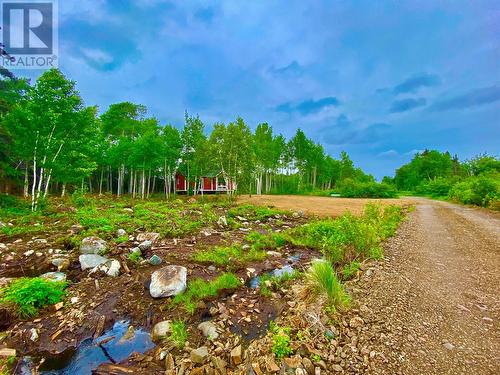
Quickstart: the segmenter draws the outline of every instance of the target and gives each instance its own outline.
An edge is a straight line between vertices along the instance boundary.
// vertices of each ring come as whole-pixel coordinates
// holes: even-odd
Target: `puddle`
[[[117,363],[129,357],[130,354],[134,352],[143,353],[155,346],[150,337],[149,333],[137,328],[132,336],[128,330],[130,322],[121,320],[115,323],[112,329],[108,331],[95,340],[91,339],[84,340],[77,349],[71,349],[57,356],[45,358],[45,362],[39,368],[39,375],[88,375],[101,364],[109,362],[113,363]],[[25,375],[31,375],[34,368],[33,359],[28,357],[22,360],[20,374]]]
[[[286,265],[281,268],[274,269],[274,270],[265,274],[272,277],[276,277],[280,278],[288,274],[288,275],[292,275],[294,273],[294,269],[291,265]],[[258,288],[260,284],[261,276],[257,276],[252,278],[248,281],[248,286],[253,289],[254,289]]]

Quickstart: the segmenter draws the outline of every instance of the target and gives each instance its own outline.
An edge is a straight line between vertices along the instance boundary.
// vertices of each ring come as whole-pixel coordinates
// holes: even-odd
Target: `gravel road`
[[[500,223],[500,215],[489,211],[419,198],[415,200],[416,208],[399,230],[398,235],[388,242],[385,249],[386,259],[370,272],[365,272],[353,291],[355,300],[360,304],[366,324],[362,338],[378,355],[366,371],[372,373],[428,374],[500,374]]]

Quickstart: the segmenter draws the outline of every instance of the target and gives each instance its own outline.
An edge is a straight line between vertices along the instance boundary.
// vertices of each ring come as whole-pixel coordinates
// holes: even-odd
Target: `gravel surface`
[[[357,366],[355,356],[347,357],[344,371],[351,373],[449,374],[500,374],[499,288],[500,284],[500,218],[497,213],[419,198],[415,200],[416,208],[399,230],[397,236],[388,241],[385,247],[385,261],[378,263],[364,272],[359,282],[353,283],[351,292],[358,307],[350,314],[359,314],[366,322],[357,339],[370,354],[370,362],[363,367]]]

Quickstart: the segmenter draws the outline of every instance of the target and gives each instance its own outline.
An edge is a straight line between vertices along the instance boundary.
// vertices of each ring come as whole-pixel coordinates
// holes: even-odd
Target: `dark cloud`
[[[311,99],[295,104],[288,102],[280,104],[276,107],[276,111],[288,113],[297,112],[303,115],[307,115],[319,112],[325,108],[333,106],[338,106],[340,103],[337,98],[333,97],[325,97],[317,100]]]
[[[473,90],[465,94],[448,99],[438,101],[431,106],[431,110],[436,111],[444,111],[456,109],[462,109],[474,107],[495,102],[500,100],[500,86],[495,85],[490,87],[481,88]]]
[[[426,104],[426,99],[424,98],[420,98],[416,99],[412,98],[408,98],[408,99],[397,100],[393,102],[389,111],[391,113],[396,113],[409,111],[419,107],[425,106]]]
[[[422,87],[429,87],[436,86],[440,84],[440,78],[436,75],[424,73],[422,74],[416,75],[407,79],[393,88],[393,93],[397,95],[397,94],[408,93],[413,93],[417,91]]]

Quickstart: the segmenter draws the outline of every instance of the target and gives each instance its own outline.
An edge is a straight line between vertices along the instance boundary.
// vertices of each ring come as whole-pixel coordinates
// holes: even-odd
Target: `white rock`
[[[146,240],[139,244],[138,247],[141,251],[145,251],[149,250],[152,246],[152,242],[148,240]]]
[[[227,220],[225,216],[222,216],[217,220],[217,224],[224,227],[228,225]]]
[[[70,301],[72,305],[73,304],[74,304],[78,303],[79,299],[78,297],[71,297]]]
[[[30,251],[26,251],[24,254],[24,256],[28,257],[34,254],[34,250],[29,250]]]
[[[87,237],[82,240],[82,242],[80,246],[80,253],[83,254],[101,254],[105,253],[107,249],[107,245],[105,241],[100,238],[96,237]]]
[[[203,335],[209,339],[210,340],[214,340],[218,338],[219,336],[216,325],[210,321],[206,321],[204,322],[203,322],[198,325],[198,329],[202,331]]]
[[[184,292],[186,288],[187,270],[184,266],[170,265],[154,272],[151,276],[150,293],[153,298],[157,298],[173,296]]]
[[[143,242],[144,241],[150,241],[153,243],[154,243],[159,239],[160,235],[159,233],[151,232],[144,232],[146,233],[142,233],[138,234],[137,239],[137,241]]]
[[[30,340],[34,342],[36,342],[38,340],[39,336],[38,330],[35,328],[31,328],[30,331],[31,335],[30,336]]]
[[[79,256],[79,260],[81,267],[82,271],[83,270],[96,267],[107,262],[109,260],[108,259],[102,256],[94,254],[83,254]]]
[[[171,330],[171,326],[170,321],[162,321],[154,325],[151,335],[153,340],[161,340],[167,337]]]
[[[115,277],[119,275],[121,266],[119,261],[115,260],[116,259],[111,259],[110,262],[107,262],[106,265],[109,263],[108,269],[106,273],[108,276]]]
[[[46,280],[54,282],[62,282],[66,281],[66,274],[61,272],[47,272],[49,273],[42,274],[40,277]]]
[[[123,229],[118,229],[117,232],[117,236],[120,237],[124,236],[126,235],[126,231]]]

